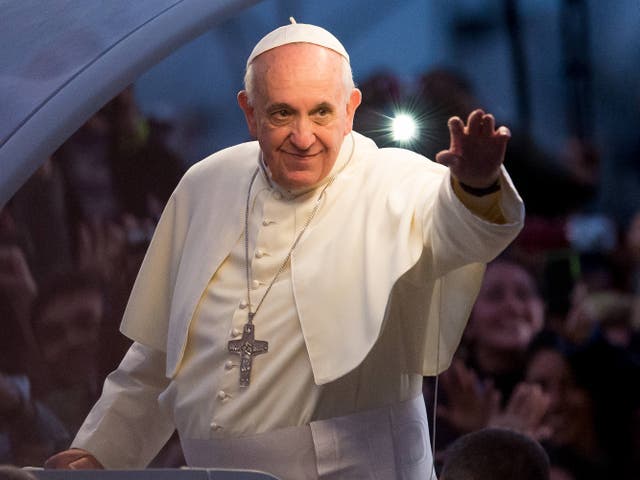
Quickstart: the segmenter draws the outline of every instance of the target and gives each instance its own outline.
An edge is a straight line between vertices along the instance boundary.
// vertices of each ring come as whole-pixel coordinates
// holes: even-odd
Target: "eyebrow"
[[[315,112],[319,110],[324,109],[329,111],[333,111],[334,110],[334,106],[331,104],[327,102],[322,102],[313,109],[312,112]]]
[[[273,112],[284,109],[293,111],[296,110],[292,108],[289,104],[285,103],[277,103],[270,105],[266,108],[267,112]]]
[[[282,109],[291,111],[295,111],[297,110],[287,103],[281,102],[283,103],[276,103],[271,105],[267,107],[266,112],[275,112]],[[320,103],[313,108],[312,108],[311,112],[315,112],[319,110],[324,109],[331,111],[334,111],[334,106],[330,103],[325,101]]]

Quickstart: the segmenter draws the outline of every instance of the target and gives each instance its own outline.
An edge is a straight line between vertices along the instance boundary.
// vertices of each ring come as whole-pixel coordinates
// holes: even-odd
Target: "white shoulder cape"
[[[502,251],[520,231],[524,215],[523,203],[503,169],[501,204],[507,224],[495,225],[475,216],[458,200],[451,186],[448,169],[412,152],[398,149],[378,149],[372,141],[356,133],[345,139],[343,148],[350,148],[350,141],[356,141],[354,158],[329,188],[318,214],[302,238],[290,262],[295,301],[316,383],[321,385],[341,377],[359,365],[376,342],[385,321],[394,321],[395,317],[410,318],[416,330],[407,336],[405,349],[411,352],[410,364],[419,374],[434,375],[447,368],[455,351],[480,286],[485,264]],[[122,333],[134,340],[167,354],[166,375],[171,378],[179,370],[193,314],[209,282],[242,233],[246,194],[252,174],[258,163],[259,143],[249,142],[223,150],[194,165],[181,181],[166,206],[135,283],[121,326]]]

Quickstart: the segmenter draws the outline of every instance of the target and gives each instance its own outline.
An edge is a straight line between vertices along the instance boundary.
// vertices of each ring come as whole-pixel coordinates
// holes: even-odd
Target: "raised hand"
[[[38,293],[37,285],[28,264],[23,250],[18,245],[0,245],[0,289],[10,308],[15,320],[18,324],[27,346],[35,352],[36,347],[29,317],[32,304]],[[6,318],[0,320],[0,324],[10,320]]]
[[[491,114],[487,114],[479,108],[469,115],[466,126],[458,116],[450,118],[448,124],[450,132],[450,149],[439,152],[436,156],[436,161],[449,167],[453,176],[460,182],[475,188],[486,188],[495,183],[499,176],[500,167],[503,162],[507,144],[511,134],[507,127],[501,126],[496,131],[494,118]]]
[[[490,381],[482,382],[473,370],[465,366],[463,362],[456,359],[448,370],[440,375],[440,383],[447,396],[447,404],[438,405],[437,415],[446,421],[459,432],[465,433],[477,430],[486,426],[491,418],[499,411],[501,396]]]
[[[550,404],[550,397],[542,389],[539,385],[520,382],[516,387],[504,409],[494,414],[489,421],[489,427],[507,428],[529,436],[537,440],[543,440],[549,437],[551,433],[550,428],[542,422]]]

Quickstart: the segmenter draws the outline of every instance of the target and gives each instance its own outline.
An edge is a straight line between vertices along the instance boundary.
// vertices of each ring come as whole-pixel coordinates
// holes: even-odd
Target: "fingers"
[[[0,284],[3,288],[21,292],[30,296],[35,296],[37,292],[37,286],[28,264],[23,250],[17,246],[0,246]]]
[[[544,426],[543,419],[549,407],[550,398],[544,393],[539,385],[523,383],[519,383],[516,387],[504,411],[500,412],[491,419],[490,424],[493,426],[508,428],[528,435],[534,438],[540,439],[548,435],[548,427]]]
[[[95,457],[85,450],[73,448],[73,449],[66,450],[54,455],[45,461],[44,466],[47,469],[104,469],[102,465]]]
[[[75,470],[98,469],[103,469],[102,465],[91,455],[87,455],[82,457],[77,460],[70,463],[68,468]]]
[[[502,401],[502,393],[496,389],[492,380],[487,380],[485,383],[485,389],[484,393],[485,397],[485,401],[487,408],[487,416],[491,416],[496,414],[500,410],[500,406]]]
[[[490,136],[494,133],[495,127],[495,120],[492,114],[487,114],[482,116],[481,125],[481,135],[486,136]]]
[[[496,131],[494,115],[485,113],[482,109],[476,109],[468,116],[466,128],[458,117],[454,117],[449,120],[449,127],[452,135],[454,135],[454,131],[452,128],[452,121],[457,120],[453,123],[456,129],[456,133],[461,135],[464,133],[474,136],[482,136],[489,137],[493,136],[504,137],[507,139],[511,137],[510,130],[504,126],[499,127]]]
[[[455,116],[450,118],[448,122],[448,126],[450,133],[452,137],[458,137],[462,136],[465,132],[465,127],[463,121],[459,117]]]
[[[497,133],[498,136],[503,138],[507,140],[511,138],[511,133],[509,128],[505,126],[502,126],[498,128]]]
[[[468,118],[466,130],[468,134],[474,136],[478,136],[482,134],[483,126],[484,111],[479,109],[473,111]]]

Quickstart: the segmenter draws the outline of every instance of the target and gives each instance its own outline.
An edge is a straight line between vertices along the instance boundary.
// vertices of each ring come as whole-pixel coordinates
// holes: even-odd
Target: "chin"
[[[321,181],[321,177],[320,179],[315,176],[305,175],[296,175],[288,177],[281,182],[277,182],[287,189],[296,189],[307,188],[312,186]]]

